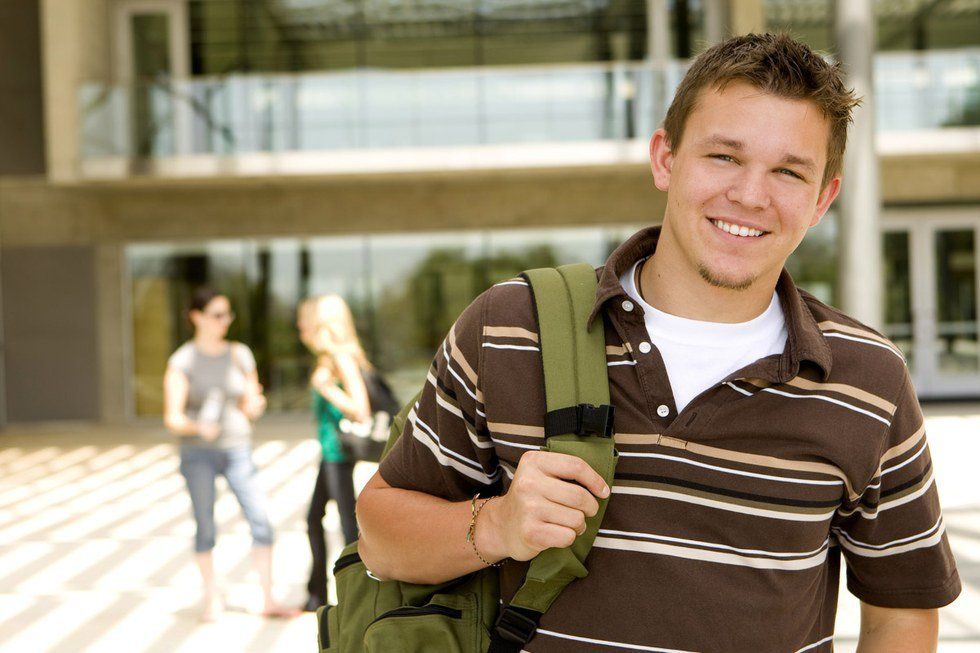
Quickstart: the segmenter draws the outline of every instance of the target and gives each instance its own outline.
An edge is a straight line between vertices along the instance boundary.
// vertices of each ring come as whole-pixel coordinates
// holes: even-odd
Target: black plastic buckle
[[[610,405],[595,406],[588,404],[579,404],[576,408],[577,427],[576,434],[581,435],[596,435],[602,437],[612,437],[614,430],[614,407]]]
[[[537,630],[538,620],[524,614],[507,605],[501,612],[496,625],[496,631],[499,638],[509,642],[523,646],[533,638]]]

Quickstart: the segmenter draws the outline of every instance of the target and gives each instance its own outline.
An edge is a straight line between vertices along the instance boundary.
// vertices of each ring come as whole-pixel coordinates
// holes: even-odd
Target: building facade
[[[0,264],[2,279],[4,420],[93,419],[120,421],[160,415],[165,359],[190,334],[183,310],[192,287],[206,282],[229,294],[238,316],[231,335],[253,346],[274,412],[306,409],[309,359],[295,336],[297,301],[312,293],[339,292],[350,301],[371,358],[405,391],[418,384],[435,348],[459,311],[487,285],[530,267],[581,260],[598,264],[633,229],[660,221],[665,200],[650,181],[645,147],[692,55],[727,33],[784,28],[832,55],[836,49],[834,4],[820,0],[426,0],[413,3],[367,0],[8,0],[0,33],[9,60],[28,64],[0,68],[0,90],[23,100],[0,112]],[[884,296],[879,327],[904,350],[923,398],[980,397],[980,336],[977,313],[980,212],[980,0],[875,2],[874,115],[882,207],[878,225]],[[830,303],[838,303],[840,216],[832,211],[788,263],[796,281]]]

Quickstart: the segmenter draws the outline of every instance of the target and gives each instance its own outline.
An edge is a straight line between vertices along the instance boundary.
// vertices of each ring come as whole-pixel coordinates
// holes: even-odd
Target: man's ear
[[[841,177],[835,177],[825,185],[818,198],[814,213],[809,226],[813,227],[817,225],[825,214],[829,207],[839,194],[841,187]]]
[[[661,128],[655,131],[650,141],[649,150],[651,170],[656,187],[663,192],[668,190],[673,160],[673,154],[669,144],[665,130]]]

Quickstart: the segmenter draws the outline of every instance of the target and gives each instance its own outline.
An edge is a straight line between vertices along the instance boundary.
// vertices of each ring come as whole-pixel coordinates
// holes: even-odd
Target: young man
[[[528,652],[693,651],[797,653],[831,651],[841,556],[846,559],[848,589],[862,600],[861,652],[934,651],[937,639],[937,608],[951,602],[961,590],[942,521],[920,409],[901,353],[881,335],[796,288],[783,264],[838,195],[847,127],[855,99],[842,83],[839,69],[785,35],[751,35],[730,40],[707,51],[692,65],[649,149],[654,182],[668,197],[662,227],[640,231],[613,253],[600,272],[593,317],[604,321],[618,463],[612,489],[579,459],[541,451],[545,407],[536,321],[529,290],[520,279],[500,283],[485,292],[459,317],[433,363],[424,393],[401,439],[358,500],[362,558],[377,576],[426,583],[445,581],[502,560],[501,595],[506,602],[523,580],[524,562],[546,548],[568,546],[597,508],[596,498],[613,493],[588,561],[589,576],[572,583],[543,617]],[[472,495],[495,496],[479,513],[474,549],[466,539]]]

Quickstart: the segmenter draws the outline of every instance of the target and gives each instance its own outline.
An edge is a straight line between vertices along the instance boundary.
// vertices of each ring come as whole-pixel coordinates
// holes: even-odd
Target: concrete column
[[[657,64],[665,63],[671,58],[670,17],[667,0],[647,0],[647,59]]]
[[[133,367],[128,361],[133,350],[126,322],[130,317],[128,299],[125,295],[126,275],[123,246],[116,244],[102,244],[95,247],[95,276],[97,284],[96,307],[96,326],[98,345],[98,360],[100,399],[100,418],[106,422],[122,422],[130,416],[131,394],[130,375]]]
[[[45,136],[45,145],[49,178],[56,182],[75,180],[80,148],[80,119],[77,100],[78,90],[83,82],[108,79],[110,55],[110,20],[107,0],[41,0],[41,57],[42,63]]]
[[[863,100],[863,105],[855,110],[844,161],[844,181],[841,195],[836,204],[839,217],[839,249],[838,284],[841,307],[845,312],[875,328],[882,327],[882,271],[879,215],[881,207],[879,173],[875,145],[873,78],[873,59],[875,43],[875,24],[872,0],[837,0],[835,20],[838,59],[843,63],[848,76],[848,83]]]
[[[766,28],[763,0],[728,0],[730,23],[730,30],[732,35],[742,35],[755,32],[755,33],[764,32]],[[714,0],[720,4],[726,0]]]
[[[723,41],[730,34],[730,11],[729,0],[709,0],[704,3],[705,29],[705,35],[708,47],[715,45]]]

